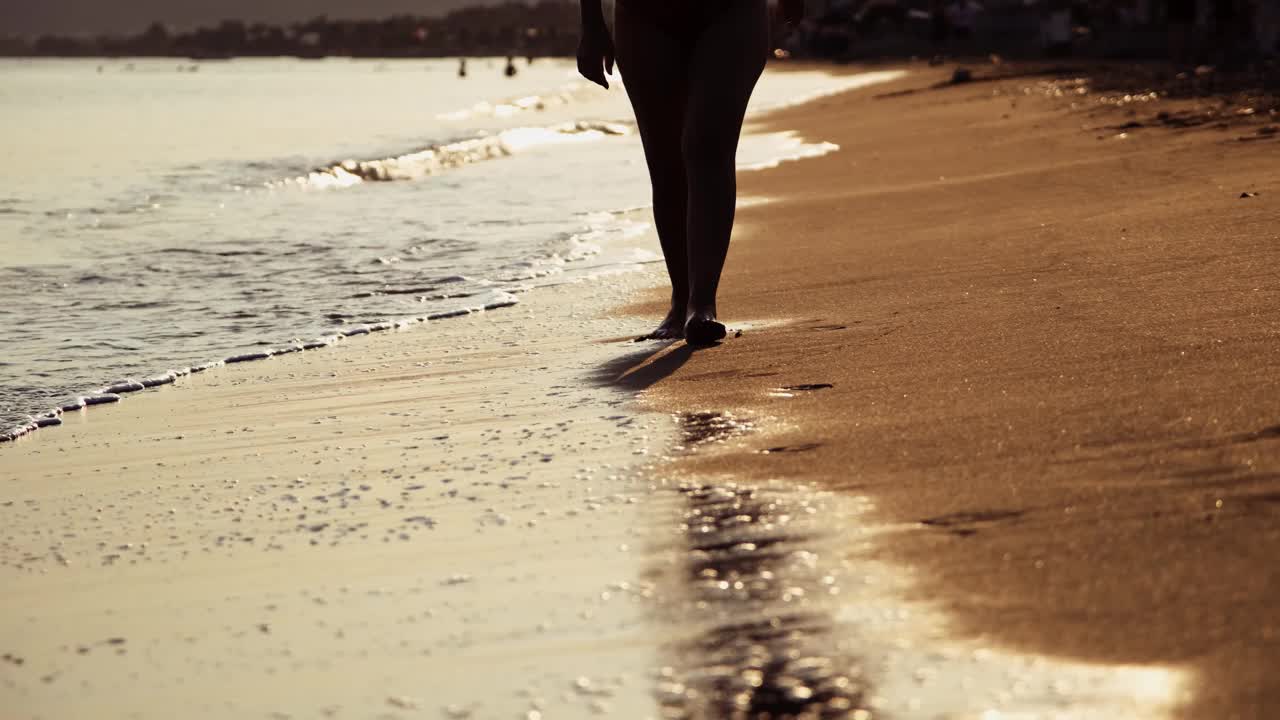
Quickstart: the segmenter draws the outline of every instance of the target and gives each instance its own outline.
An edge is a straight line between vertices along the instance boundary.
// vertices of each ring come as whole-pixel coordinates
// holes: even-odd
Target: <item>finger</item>
[[[592,73],[589,77],[590,80],[603,87],[606,89],[608,88],[608,83],[601,66],[597,64],[593,64],[592,69]]]
[[[604,76],[601,65],[593,63],[580,71],[586,79],[607,89],[608,85],[607,81]]]
[[[604,58],[606,74],[611,76],[614,72],[615,60],[613,53],[608,53]]]
[[[578,70],[581,76],[588,80],[597,84],[602,84],[602,79],[600,76],[600,71],[598,66],[583,57],[578,62]]]

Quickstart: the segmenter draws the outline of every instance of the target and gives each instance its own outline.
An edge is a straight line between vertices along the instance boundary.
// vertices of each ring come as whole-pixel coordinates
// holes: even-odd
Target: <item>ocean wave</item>
[[[96,405],[116,403],[135,393],[174,383],[188,376],[227,365],[267,360],[282,355],[325,348],[356,337],[404,329],[414,325],[509,307],[518,304],[517,294],[539,287],[602,277],[632,270],[660,259],[655,253],[633,246],[636,239],[651,229],[649,222],[636,218],[633,211],[591,213],[581,217],[585,225],[579,232],[567,233],[537,254],[489,269],[488,277],[480,278],[463,275],[437,275],[423,284],[384,284],[354,293],[353,298],[416,297],[419,302],[447,302],[414,315],[392,314],[391,319],[350,322],[355,313],[330,312],[325,317],[342,326],[310,340],[294,339],[264,344],[217,359],[188,366],[184,365],[151,375],[136,375],[67,395],[58,400],[43,391],[47,410],[4,418],[18,424],[0,428],[0,444],[17,440],[43,428],[62,425],[62,415]],[[106,348],[130,354],[140,349],[117,340],[94,343],[92,350]],[[253,316],[241,309],[228,314],[248,319]],[[549,283],[543,279],[559,275],[563,280]],[[97,275],[95,281],[108,279]]]
[[[466,109],[441,114],[437,116],[440,120],[453,121],[461,121],[479,117],[506,119],[529,111],[543,111],[553,107],[566,105],[585,99],[598,97],[600,90],[591,83],[575,81],[563,85],[555,91],[542,94],[527,95],[498,102],[480,102]]]
[[[481,136],[418,150],[395,156],[378,159],[360,160],[351,159],[313,170],[304,175],[264,183],[269,188],[301,187],[315,189],[326,189],[350,187],[367,182],[384,182],[417,180],[471,164],[502,157],[539,147],[596,140],[610,136],[630,135],[632,127],[624,123],[593,121],[577,121],[546,127],[528,127],[508,129],[492,135]]]

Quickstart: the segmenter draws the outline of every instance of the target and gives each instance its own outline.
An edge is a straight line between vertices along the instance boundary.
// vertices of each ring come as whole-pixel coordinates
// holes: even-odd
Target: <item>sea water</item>
[[[516,77],[505,77],[502,59],[472,59],[465,78],[449,60],[251,59],[217,62],[122,60],[0,60],[0,431],[24,424],[80,395],[230,357],[253,356],[418,320],[510,305],[522,292],[660,261],[655,242],[637,243],[648,227],[619,210],[647,206],[650,191],[625,92],[589,86],[562,60],[519,61]],[[753,101],[754,112],[861,82],[814,72],[767,72]],[[755,167],[831,149],[791,137],[773,135],[744,143],[741,163]]]

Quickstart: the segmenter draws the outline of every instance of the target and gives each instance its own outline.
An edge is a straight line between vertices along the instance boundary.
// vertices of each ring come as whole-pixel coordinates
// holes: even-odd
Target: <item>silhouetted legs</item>
[[[694,13],[659,18],[618,7],[615,42],[618,61],[637,119],[652,182],[655,220],[673,290],[671,311],[653,337],[685,337],[695,343],[713,342],[724,336],[724,327],[716,321],[716,295],[731,236],[736,202],[735,157],[747,103],[765,64],[768,51],[768,27],[765,0],[732,0],[705,22]]]

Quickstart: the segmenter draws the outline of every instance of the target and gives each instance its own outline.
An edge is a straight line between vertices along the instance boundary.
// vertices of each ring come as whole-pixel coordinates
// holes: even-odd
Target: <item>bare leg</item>
[[[685,45],[642,14],[627,11],[625,6],[619,5],[616,15],[615,46],[618,65],[636,116],[652,184],[655,222],[672,287],[671,309],[661,325],[646,338],[683,338],[689,293],[686,232],[688,194],[682,145],[685,124],[689,52]]]
[[[731,236],[736,204],[736,152],[748,101],[766,62],[769,46],[766,0],[738,0],[725,9],[699,37],[690,62],[688,96],[683,141],[685,168],[689,191],[687,220],[689,292],[685,329],[686,340],[700,345],[724,338],[725,328],[716,319],[716,295]]]

